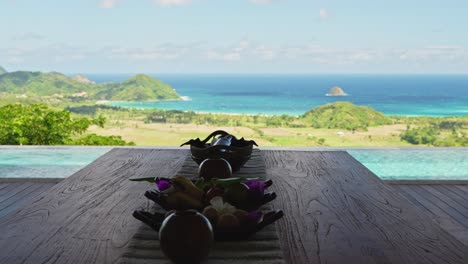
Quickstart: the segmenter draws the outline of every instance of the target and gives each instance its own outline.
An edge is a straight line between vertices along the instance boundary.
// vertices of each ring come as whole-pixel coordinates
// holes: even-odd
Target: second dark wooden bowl
[[[250,159],[253,148],[254,145],[258,146],[255,141],[251,140],[245,140],[244,138],[238,139],[234,136],[233,137],[230,146],[222,145],[216,145],[212,146],[208,141],[214,137],[218,136],[224,136],[229,135],[227,132],[220,130],[212,132],[208,137],[203,140],[198,139],[200,138],[190,140],[180,146],[190,145],[191,155],[192,153],[192,159],[198,164],[199,164],[208,158],[223,158],[227,160],[230,164],[232,168],[233,172],[237,171]]]

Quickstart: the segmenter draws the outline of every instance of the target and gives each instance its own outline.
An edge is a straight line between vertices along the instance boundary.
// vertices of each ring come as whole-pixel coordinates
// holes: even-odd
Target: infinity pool
[[[389,180],[468,180],[468,149],[464,148],[456,149],[455,148],[449,149],[386,149],[346,150],[350,154],[381,178]]]
[[[468,180],[468,148],[460,149],[355,149],[347,150],[349,153],[382,179],[397,180]],[[34,148],[28,147],[24,148],[0,147],[0,178],[64,178],[69,176],[107,152],[112,148],[90,147],[84,147]]]
[[[42,147],[36,148],[30,147],[0,148],[0,178],[64,178],[69,176],[79,170],[110,150],[110,148],[96,148],[74,147],[46,148]]]

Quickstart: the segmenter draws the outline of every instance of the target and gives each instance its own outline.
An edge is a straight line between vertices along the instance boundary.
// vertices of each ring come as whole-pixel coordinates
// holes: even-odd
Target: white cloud
[[[26,41],[33,40],[37,41],[40,40],[44,40],[45,38],[45,36],[35,33],[31,32],[27,32],[27,33],[18,34],[13,36],[12,39],[13,40]]]
[[[191,4],[193,0],[151,0],[151,2],[161,6],[181,6]],[[106,9],[110,9],[115,8],[120,1],[121,0],[100,0],[100,7]],[[273,3],[276,0],[248,0],[250,3],[258,5],[265,5]]]
[[[250,3],[261,5],[270,4],[274,1],[272,0],[249,0],[249,2],[252,2]]]
[[[277,55],[275,50],[269,47],[267,47],[263,45],[261,45],[255,49],[254,53],[259,55],[262,59],[266,60],[270,60],[274,59]]]
[[[240,61],[244,58],[250,57],[255,49],[255,47],[251,44],[249,40],[243,38],[238,44],[225,47],[212,47],[208,49],[208,51],[203,52],[204,56],[203,57],[210,60],[217,60],[229,62]]]
[[[118,1],[119,0],[101,0],[100,7],[106,9],[111,9],[115,7],[117,5]]]
[[[232,53],[228,53],[224,55],[223,56],[223,60],[226,61],[240,61],[241,59],[241,54],[237,52],[230,52]]]
[[[389,47],[357,48],[346,48],[325,46],[316,44],[306,45],[273,45],[259,44],[246,40],[242,40],[235,45],[220,47],[208,47],[204,50],[199,48],[193,50],[189,49],[187,52],[197,57],[196,53],[200,54],[206,60],[230,62],[238,62],[249,63],[273,60],[280,62],[285,62],[293,64],[322,65],[368,65],[391,64],[400,63],[403,59],[409,63],[433,65],[436,62],[464,63],[468,58],[468,47],[423,47],[408,49],[401,49]]]
[[[198,65],[217,65],[218,69],[221,62],[228,67],[236,67],[246,70],[253,67],[257,69],[280,67],[291,70],[317,69],[328,70],[338,69],[351,71],[356,68],[366,70],[390,69],[394,67],[396,71],[413,68],[428,69],[435,71],[444,71],[446,67],[463,70],[468,68],[468,46],[424,46],[405,48],[386,46],[378,46],[366,48],[358,48],[313,44],[300,44],[302,45],[260,43],[249,39],[242,39],[232,44],[218,45],[209,42],[201,43],[157,43],[148,46],[132,47],[101,47],[97,48],[63,44],[20,46],[11,45],[11,47],[0,48],[0,61],[17,66],[41,65],[54,68],[66,65],[81,65],[85,67],[94,64],[101,64],[110,66],[119,64],[134,65],[144,68],[153,65],[181,65],[188,68],[198,69]]]
[[[463,47],[453,46],[431,46],[425,47],[403,50],[399,49],[394,51],[395,57],[398,57],[400,60],[417,62],[421,63],[428,62],[439,62],[443,61],[448,62],[452,62],[459,61],[464,59],[468,59],[468,49]]]
[[[18,57],[10,57],[8,58],[7,58],[6,62],[12,64],[17,64],[22,63],[24,62],[24,58]]]
[[[111,59],[124,59],[134,61],[149,61],[168,60],[172,60],[177,59],[181,57],[188,52],[188,47],[169,44],[157,46],[150,48],[115,48],[107,49],[103,50],[103,53],[107,53],[107,57]]]
[[[193,1],[191,0],[154,0],[155,3],[162,6],[178,6],[190,4]]]
[[[330,19],[333,15],[326,9],[325,8],[321,8],[319,11],[319,16],[321,20],[326,20]]]

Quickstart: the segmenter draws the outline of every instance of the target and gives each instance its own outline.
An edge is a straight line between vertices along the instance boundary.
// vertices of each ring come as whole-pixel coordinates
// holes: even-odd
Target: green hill
[[[121,83],[115,83],[103,84],[99,91],[97,92],[96,97],[102,99],[110,100],[129,101],[161,100],[176,100],[180,99],[180,95],[170,86],[147,75],[139,74]]]
[[[4,68],[0,66],[0,75],[6,73],[8,72],[4,69]]]
[[[371,108],[362,106],[357,106],[349,102],[337,102],[335,103],[327,104],[313,109],[309,111],[302,116],[303,120],[314,127],[319,128],[334,128],[351,130],[356,129],[361,129],[365,130],[370,126],[374,126],[390,124],[392,123],[391,119],[383,114]]]
[[[4,92],[16,94],[23,94],[43,96],[49,96],[55,94],[72,94],[77,92],[89,90],[89,87],[63,74],[54,72],[48,73],[34,72],[18,71],[0,75],[0,92]]]
[[[48,73],[21,71],[6,73],[0,75],[0,92],[15,94],[24,94],[34,96],[48,96],[56,94],[65,95],[70,95],[85,92],[85,96],[91,99],[100,99],[130,101],[135,100],[139,101],[152,100],[157,100],[180,99],[180,97],[174,89],[168,85],[149,76],[141,74],[135,76],[121,83],[113,83],[95,84],[92,82],[84,82],[76,78],[72,78],[60,73],[54,72]]]

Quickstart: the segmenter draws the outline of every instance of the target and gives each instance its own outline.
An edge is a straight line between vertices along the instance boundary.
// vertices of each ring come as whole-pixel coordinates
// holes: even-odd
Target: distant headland
[[[344,92],[344,90],[338,86],[334,86],[334,87],[330,89],[328,93],[327,92],[326,96],[348,96],[348,94]]]
[[[112,82],[104,83],[97,83],[82,75],[78,75],[74,77],[70,77],[58,72],[40,72],[22,71],[8,72],[0,67],[0,93],[21,96],[21,98],[36,97],[51,97],[51,96],[84,100],[104,100],[127,101],[148,101],[171,100],[184,100],[170,85],[144,74],[139,74],[122,82],[116,83]]]

